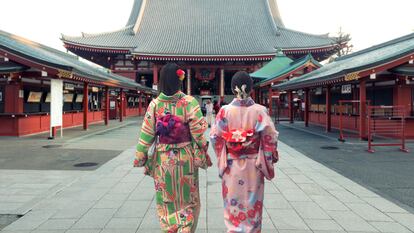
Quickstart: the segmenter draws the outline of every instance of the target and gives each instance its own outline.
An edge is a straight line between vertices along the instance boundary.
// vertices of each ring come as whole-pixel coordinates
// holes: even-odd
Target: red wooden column
[[[331,132],[331,92],[331,88],[330,86],[326,86],[326,94],[325,92],[326,98],[326,121],[325,126],[326,124],[326,132]]]
[[[124,97],[123,93],[124,91],[121,87],[119,94],[120,101],[119,108],[119,118],[120,122],[123,122],[124,110]]]
[[[139,115],[141,116],[143,112],[142,111],[142,93],[140,93],[139,100]]]
[[[224,69],[220,69],[220,88],[219,93],[220,97],[220,101],[224,101],[225,89],[225,73]]]
[[[110,105],[109,88],[107,85],[105,88],[105,107],[106,105],[105,112],[105,125],[108,125],[109,123],[109,115]]]
[[[158,90],[158,65],[154,64],[153,67],[153,88],[157,90]]]
[[[268,103],[269,107],[269,115],[272,115],[272,97],[273,95],[272,88],[270,85],[269,89],[269,93],[268,95],[269,101],[269,105]]]
[[[311,90],[307,89],[305,91],[305,112],[304,116],[305,120],[305,126],[308,127],[309,127],[309,115],[310,99],[310,91]]]
[[[84,83],[83,92],[83,129],[86,130],[88,129],[88,113],[89,109],[88,102],[88,88],[89,86],[87,82]]]
[[[186,82],[187,80],[187,85],[186,89],[187,91],[187,95],[191,95],[191,88],[192,86],[191,81],[192,83],[191,76],[191,69],[189,69],[191,68],[187,69],[187,78]]]
[[[359,83],[359,93],[360,103],[360,107],[359,130],[359,135],[360,139],[366,139],[367,137],[366,117],[367,110],[366,107],[366,80],[362,79],[361,79]]]
[[[292,91],[288,91],[288,107],[289,117],[289,121],[290,123],[294,123],[294,117],[293,100],[293,95]]]

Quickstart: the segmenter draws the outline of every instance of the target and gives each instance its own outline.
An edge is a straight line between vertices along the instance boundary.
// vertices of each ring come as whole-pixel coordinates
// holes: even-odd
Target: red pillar
[[[366,117],[366,80],[361,79],[359,83],[359,92],[360,104],[360,108],[359,129],[359,133],[360,139],[366,139],[367,137]]]
[[[331,92],[331,88],[332,87],[328,86],[326,88],[326,121],[326,132],[331,132]]]
[[[273,95],[272,88],[270,85],[268,97],[269,99],[269,105],[268,103],[269,109],[269,115],[272,115],[272,97]]]
[[[307,89],[305,91],[305,112],[304,116],[305,120],[305,126],[308,127],[309,127],[309,115],[310,99],[310,91],[311,90]]]
[[[124,92],[122,88],[120,90],[119,96],[120,100],[119,109],[120,107],[119,112],[119,116],[120,122],[123,122],[124,108],[124,97],[123,92]]]
[[[106,105],[105,110],[105,125],[108,125],[109,123],[109,117],[110,103],[109,92],[109,88],[107,85],[105,88],[105,107]]]
[[[86,130],[88,129],[88,96],[88,83],[85,82],[84,84],[83,93],[83,129]]]
[[[289,117],[289,121],[290,123],[294,123],[294,117],[293,100],[293,95],[292,91],[288,91],[288,103]]]
[[[158,65],[154,64],[153,67],[153,86],[157,91],[158,89]]]
[[[142,95],[143,97],[142,93],[140,93],[139,100],[139,114],[141,117],[142,113]]]

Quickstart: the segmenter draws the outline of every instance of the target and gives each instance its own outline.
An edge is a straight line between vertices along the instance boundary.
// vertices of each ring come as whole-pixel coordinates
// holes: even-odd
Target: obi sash
[[[191,136],[190,129],[188,123],[183,122],[180,118],[171,114],[167,114],[157,119],[156,124],[156,133],[159,138],[159,143],[164,144],[177,144],[187,142],[191,142]]]
[[[226,146],[229,159],[240,159],[245,157],[249,155],[257,154],[259,152],[260,142],[260,136],[253,131],[255,130],[251,130],[235,129],[237,130],[232,130],[228,132],[223,132],[223,137],[226,142]]]

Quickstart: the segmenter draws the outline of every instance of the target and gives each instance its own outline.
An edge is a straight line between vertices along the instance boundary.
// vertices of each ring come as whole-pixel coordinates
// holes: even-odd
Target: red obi
[[[191,142],[191,134],[190,129],[188,124],[183,122],[179,117],[170,114],[166,114],[166,115],[157,119],[156,128],[156,133],[159,137],[159,143],[164,144],[177,144],[187,142]]]
[[[254,130],[242,130],[232,130],[229,132],[224,132],[223,137],[227,143],[226,142],[227,151],[230,156],[230,158],[237,159],[243,156],[253,154],[257,154],[259,150],[260,144],[260,137],[258,134],[254,134]]]
[[[254,135],[254,130],[253,130],[234,129],[227,132],[223,132],[222,136],[225,140],[227,142],[245,142],[247,139],[247,137],[250,137]]]

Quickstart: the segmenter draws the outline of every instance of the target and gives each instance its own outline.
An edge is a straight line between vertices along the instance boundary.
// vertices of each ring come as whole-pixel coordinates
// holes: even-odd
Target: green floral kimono
[[[181,92],[179,92],[172,96],[167,96],[161,93],[158,98],[152,101],[149,106],[146,113],[141,130],[140,138],[137,148],[136,158],[134,162],[135,166],[145,166],[146,170],[146,174],[152,176],[155,184],[157,211],[159,218],[162,231],[167,233],[180,232],[195,232],[200,209],[200,205],[198,177],[198,168],[206,169],[209,162],[208,154],[206,153],[208,145],[204,135],[207,128],[207,124],[201,112],[199,104],[196,99]],[[182,121],[187,123],[191,134],[191,141],[175,144],[163,144],[158,142],[153,156],[147,155],[149,149],[156,139],[157,130],[156,121],[167,114],[170,114],[180,118]]]

